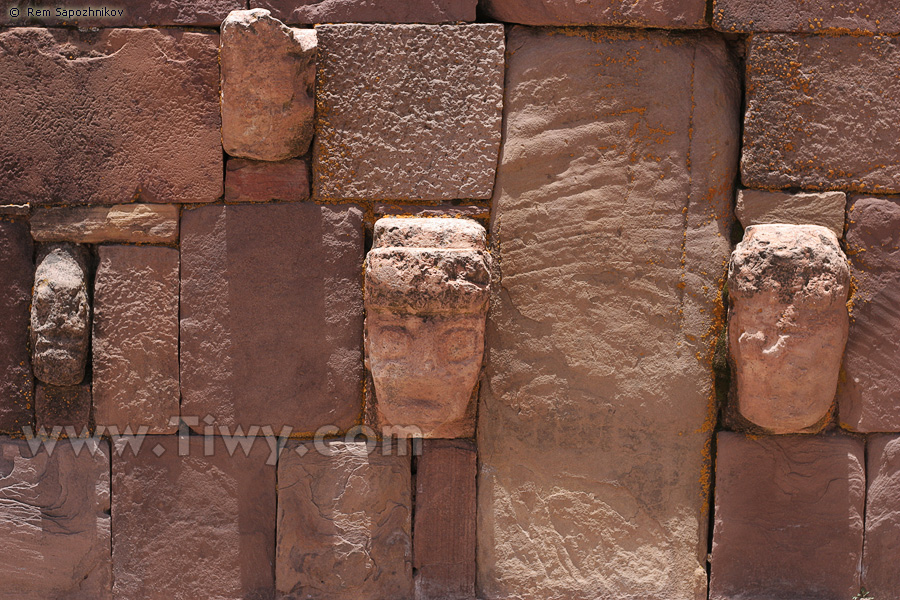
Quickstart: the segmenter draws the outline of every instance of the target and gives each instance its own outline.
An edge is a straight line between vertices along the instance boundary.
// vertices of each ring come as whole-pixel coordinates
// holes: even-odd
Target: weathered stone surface
[[[704,599],[709,446],[716,413],[711,362],[713,343],[722,326],[717,296],[724,279],[737,155],[740,95],[737,75],[723,43],[712,36],[620,31],[562,31],[513,28],[509,35],[504,141],[492,212],[492,238],[501,274],[488,321],[486,378],[481,387],[478,417],[478,597],[487,600],[593,600],[597,598]]]
[[[256,439],[250,448],[235,443],[232,454],[222,437],[211,437],[208,451],[202,437],[153,436],[146,439],[136,457],[129,448],[113,456],[112,501],[114,594],[116,598],[140,598],[150,600],[190,600],[198,598],[249,599],[271,599],[274,595],[274,571],[276,492],[275,466],[267,464],[270,451],[263,439]]]
[[[900,78],[895,77],[900,65],[900,37],[819,36],[760,34],[750,38],[747,63],[747,109],[745,115],[742,160],[742,182],[748,187],[775,189],[794,187],[810,190],[827,190],[900,192],[900,139],[896,134],[896,115],[900,109]]]
[[[122,432],[129,426],[136,431],[141,425],[149,427],[149,433],[165,433],[175,431],[169,417],[179,415],[179,255],[178,250],[164,247],[101,246],[99,250],[100,261],[95,280],[93,334],[93,396],[96,425],[115,426]]]
[[[0,539],[4,540],[0,558],[0,596],[20,600],[45,600],[53,598],[72,600],[111,600],[110,514],[110,459],[106,441],[90,447],[86,443],[77,455],[71,443],[64,440],[58,442],[49,454],[45,448],[33,453],[26,442],[0,438]]]
[[[37,383],[35,391],[35,426],[37,432],[43,427],[49,435],[54,427],[72,427],[78,436],[84,433],[89,424],[89,420],[92,397],[90,384],[86,383],[73,386],[62,387]]]
[[[64,386],[79,384],[84,377],[90,336],[91,311],[88,287],[88,252],[85,247],[70,243],[54,243],[43,246],[39,249],[36,267],[31,308],[31,331],[30,336],[33,372],[36,378],[48,384]]]
[[[869,438],[867,444],[867,485],[865,531],[862,579],[863,586],[878,598],[891,598],[900,596],[900,572],[897,568],[897,557],[900,552],[900,435],[876,435]]]
[[[631,27],[673,28],[682,29],[706,27],[706,3],[701,0],[668,0],[664,2],[655,2],[651,0],[628,1],[624,0],[597,0],[586,2],[575,0],[483,0],[482,7],[490,17],[499,21],[517,23],[525,25],[612,25]]]
[[[848,330],[847,302],[850,292],[849,266],[835,234],[824,226],[769,224],[748,227],[731,257],[728,282],[730,310],[728,332],[729,351],[735,385],[733,401],[742,417],[771,433],[795,433],[820,429],[833,404]]]
[[[310,187],[309,166],[305,160],[296,159],[279,162],[261,162],[242,159],[229,159],[226,164],[225,183],[225,202],[264,202],[273,200],[290,201],[301,201],[310,198]]]
[[[501,24],[474,24],[470,25],[324,25],[317,27],[319,50],[317,69],[317,121],[314,147],[313,192],[318,199],[354,199],[447,200],[459,198],[488,198],[491,194],[499,150],[504,68],[504,32]]]
[[[259,160],[280,161],[304,154],[308,149],[313,135],[316,51],[316,32],[312,29],[294,29],[287,27],[263,9],[232,11],[222,24],[220,56],[221,62],[222,140],[226,152],[231,155]]]
[[[411,472],[409,450],[404,446],[395,447],[367,446],[365,442],[332,441],[328,442],[289,442],[278,462],[278,533],[276,557],[276,585],[279,598],[303,600],[409,600],[413,599],[411,556]],[[406,453],[399,455],[401,447]]]
[[[30,204],[5,204],[0,206],[0,217],[28,217],[30,213]]]
[[[716,502],[711,565],[710,600],[726,600],[743,598],[844,600],[858,594],[860,587],[859,567],[863,546],[863,514],[865,499],[864,445],[861,440],[833,435],[811,437],[801,436],[749,438],[739,434],[724,432],[718,434],[715,490]]]
[[[374,211],[376,217],[410,216],[427,218],[434,217],[444,217],[467,218],[479,220],[489,219],[491,207],[482,205],[465,203],[461,204],[442,203],[433,205],[411,204],[396,204],[381,202],[375,202]]]
[[[362,343],[363,309],[361,279],[363,256],[362,210],[352,206],[322,206],[306,203],[212,206],[185,211],[182,222],[181,369],[182,414],[216,417],[218,425],[272,426],[277,434],[284,425],[293,428],[294,434],[313,432],[325,424],[347,429],[360,418],[362,410]]]
[[[81,0],[58,0],[51,5],[35,0],[20,0],[13,5],[19,8],[19,17],[12,18],[6,9],[0,15],[0,25],[58,25],[86,27],[137,27],[160,26],[195,26],[218,27],[230,11],[244,7],[245,3],[239,0],[118,0],[113,4],[87,4]],[[83,12],[88,6],[96,11],[105,7],[108,11],[99,14]],[[35,12],[35,8],[48,10],[49,14]],[[56,7],[67,12],[57,12]]]
[[[67,29],[18,28],[0,32],[0,70],[4,75],[0,104],[17,108],[0,113],[0,182],[5,202],[40,204],[128,204],[136,199],[156,203],[211,201],[222,195],[222,161],[218,91],[218,34],[159,29],[106,29],[96,32]]]
[[[470,600],[475,597],[476,465],[476,451],[474,442],[465,440],[425,440],[422,454],[418,457],[416,481],[416,501],[414,539],[415,600]]]
[[[22,426],[33,424],[33,379],[28,348],[29,306],[34,278],[33,246],[27,222],[0,220],[0,433],[22,434]]]
[[[31,217],[31,231],[35,240],[45,242],[67,241],[89,244],[109,242],[161,244],[178,242],[179,207],[175,205],[151,204],[129,204],[114,206],[61,207],[37,207]]]
[[[251,7],[259,7],[269,9],[274,16],[289,24],[305,24],[350,22],[363,23],[370,22],[393,23],[444,23],[475,20],[477,0],[405,0],[401,2],[392,0],[250,0]]]
[[[738,219],[745,228],[752,225],[778,223],[804,225],[808,224],[824,226],[832,230],[839,239],[843,236],[847,196],[842,192],[800,193],[796,194],[745,189],[738,192],[735,212]]]
[[[848,33],[900,33],[900,14],[893,0],[714,0],[713,26],[721,31],[734,32],[749,32]]]
[[[847,245],[852,275],[856,288],[852,301],[851,321],[838,394],[839,417],[842,426],[860,432],[900,431],[900,339],[897,334],[900,329],[900,228],[900,200],[893,198],[859,197],[852,199],[848,215]]]

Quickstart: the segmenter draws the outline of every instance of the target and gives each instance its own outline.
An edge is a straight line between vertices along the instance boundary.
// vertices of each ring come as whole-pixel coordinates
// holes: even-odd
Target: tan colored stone
[[[309,166],[305,160],[298,159],[276,162],[253,161],[234,158],[227,160],[225,178],[225,202],[265,202],[274,200],[289,201],[301,201],[310,198],[310,185]]]
[[[900,596],[900,572],[897,568],[897,557],[900,553],[900,435],[875,435],[867,439],[867,484],[864,553],[862,567],[862,584],[877,598],[892,598]]]
[[[768,32],[829,33],[841,34],[854,33],[900,33],[900,14],[894,0],[714,0],[712,25],[721,31],[732,32]]]
[[[32,235],[36,241],[43,242],[69,241],[86,244],[95,244],[107,242],[161,244],[178,242],[179,205],[158,204],[128,204],[115,206],[68,207],[36,207],[30,219]]]
[[[54,427],[61,427],[67,436],[72,430],[77,435],[81,435],[86,432],[88,427],[92,400],[90,384],[85,383],[73,386],[60,387],[38,383],[35,390],[35,426],[37,432],[43,428],[47,434],[51,434]],[[66,430],[67,426],[74,429]]]
[[[251,8],[259,7],[269,9],[278,18],[290,24],[337,23],[343,22],[414,23],[437,23],[467,21],[475,21],[477,0],[330,0],[250,0]]]
[[[832,230],[839,239],[843,236],[847,196],[842,192],[800,193],[795,194],[745,189],[738,191],[735,214],[745,228],[752,225],[777,223],[803,225],[809,224],[823,226]]]
[[[587,2],[576,0],[483,0],[482,7],[490,17],[499,21],[531,25],[592,25],[686,29],[706,27],[706,3],[701,0],[667,0],[663,2],[648,0],[594,0]]]
[[[29,308],[34,277],[33,245],[27,222],[0,219],[0,432],[21,435],[23,427],[33,425],[33,390],[34,382],[30,363],[29,342]]]

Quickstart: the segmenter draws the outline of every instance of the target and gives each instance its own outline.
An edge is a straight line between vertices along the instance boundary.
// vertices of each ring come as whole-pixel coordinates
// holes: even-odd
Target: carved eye
[[[477,352],[475,332],[469,329],[456,329],[447,333],[443,343],[444,351],[449,361],[462,361],[470,358]]]
[[[410,334],[401,328],[384,328],[379,331],[375,337],[375,350],[380,358],[389,360],[399,358],[408,354],[410,349]]]

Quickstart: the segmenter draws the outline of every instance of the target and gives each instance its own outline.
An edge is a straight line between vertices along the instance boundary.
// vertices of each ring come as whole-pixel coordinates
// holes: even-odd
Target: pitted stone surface
[[[30,220],[32,235],[36,241],[47,242],[69,241],[87,244],[95,244],[105,242],[161,244],[178,242],[179,209],[178,205],[129,204],[113,206],[65,207],[39,207],[34,210]]]
[[[504,32],[501,24],[446,25],[347,25],[318,25],[319,52],[317,70],[317,119],[313,173],[314,196],[320,199],[364,199],[441,200],[490,197],[496,169],[500,135],[504,63]]]
[[[23,426],[32,425],[33,417],[33,379],[28,348],[29,336],[29,307],[34,276],[33,247],[28,224],[22,221],[11,221],[0,219],[0,432],[21,435]]]
[[[346,22],[364,23],[368,22],[383,23],[438,23],[476,20],[476,0],[285,0],[250,0],[250,6],[269,9],[275,17],[289,24],[337,23]]]
[[[71,432],[65,428],[71,427],[76,435],[82,436],[88,429],[92,398],[90,383],[83,383],[78,385],[61,387],[37,383],[35,391],[35,430],[39,432],[42,427],[50,435],[54,427],[61,427],[67,436]]]
[[[225,202],[265,202],[273,200],[290,201],[301,201],[310,198],[310,185],[309,164],[304,160],[296,159],[279,162],[254,161],[242,159],[229,159],[226,164],[225,183]]]
[[[842,192],[800,193],[796,194],[745,189],[738,192],[735,214],[744,228],[752,225],[777,223],[803,225],[810,224],[827,227],[833,231],[838,238],[843,237],[845,215],[847,202],[846,195]]]
[[[160,26],[191,26],[218,27],[230,11],[244,7],[242,0],[121,0],[108,4],[87,4],[81,0],[58,0],[50,6],[38,0],[20,0],[11,6],[19,7],[20,14],[17,18],[10,17],[7,10],[0,12],[0,25],[49,25],[89,27],[137,27]],[[28,8],[49,10],[49,15],[33,12],[29,18]],[[95,10],[108,9],[99,15],[83,12],[89,7]],[[65,12],[57,13],[56,7],[69,11],[82,10],[81,14]],[[124,10],[121,14],[112,11]]]
[[[573,25],[577,26],[592,25],[688,29],[706,27],[706,3],[700,0],[668,0],[661,2],[650,0],[595,0],[588,2],[573,0],[483,0],[483,8],[490,17],[499,21],[531,25]]]
[[[896,558],[900,552],[900,435],[877,435],[869,437],[867,445],[867,482],[865,533],[862,584],[877,597],[890,598],[900,596],[900,572],[897,568]]]
[[[119,204],[139,200],[157,203],[212,201],[222,195],[222,161],[218,91],[218,34],[159,29],[106,29],[96,32],[67,29],[15,28],[0,33],[0,70],[4,75],[0,104],[17,108],[0,113],[0,186],[4,191],[3,202],[41,204]]]
[[[900,33],[900,15],[894,0],[715,0],[713,11],[713,27],[726,32],[786,32],[809,33]]]

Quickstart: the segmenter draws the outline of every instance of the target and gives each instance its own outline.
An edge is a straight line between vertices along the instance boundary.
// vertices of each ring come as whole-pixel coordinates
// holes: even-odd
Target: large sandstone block
[[[274,569],[276,497],[275,467],[267,463],[271,451],[261,438],[246,447],[236,443],[229,446],[222,437],[211,437],[148,436],[137,455],[127,448],[118,448],[112,466],[113,567],[115,598],[157,600],[191,600],[199,598],[246,599],[269,599],[274,597]]]
[[[57,242],[68,241],[86,244],[96,244],[106,242],[164,244],[177,242],[180,208],[176,205],[130,204],[113,206],[38,207],[33,211],[30,221],[32,235],[37,242]]]
[[[288,442],[278,463],[278,531],[276,569],[277,598],[302,600],[409,600],[413,599],[411,556],[411,515],[412,509],[411,470],[409,450],[405,445],[393,446],[369,445],[365,442]]]
[[[724,279],[737,153],[740,97],[738,78],[723,42],[711,36],[649,32],[542,30],[515,27],[510,31],[503,147],[492,212],[493,241],[502,278],[492,300],[487,332],[487,364],[478,413],[478,595],[485,600],[630,597],[647,599],[706,598],[705,570],[709,448],[716,411],[711,362],[714,342],[722,326],[718,294]]]
[[[42,427],[49,435],[55,427],[73,427],[75,433],[80,435],[88,429],[92,399],[91,386],[87,383],[71,386],[55,386],[38,383],[35,390],[35,431],[40,431]],[[63,431],[68,435],[69,431]]]
[[[301,201],[310,198],[310,183],[309,166],[306,160],[295,159],[278,162],[266,162],[232,158],[227,161],[225,177],[225,202],[265,202],[273,200],[290,201]]]
[[[847,248],[850,259],[851,272],[856,288],[852,301],[851,320],[838,393],[839,418],[842,426],[859,432],[900,432],[900,339],[897,334],[900,329],[900,228],[900,201],[896,198],[857,197],[852,200],[848,215]]]
[[[0,433],[22,434],[22,426],[33,424],[33,379],[28,348],[29,336],[29,306],[34,278],[33,245],[27,222],[11,221],[0,219]]]
[[[111,600],[112,575],[110,549],[110,457],[106,441],[90,448],[86,444],[76,452],[72,443],[64,440],[58,442],[50,453],[45,447],[33,452],[25,441],[0,438],[0,537],[3,541],[0,553],[0,597],[21,600],[45,600],[53,598],[72,600]]]
[[[51,5],[37,0],[20,0],[14,4],[19,10],[18,17],[10,17],[8,9],[0,13],[0,25],[54,25],[88,27],[137,27],[160,26],[193,26],[218,27],[230,11],[244,7],[242,0],[169,0],[165,1],[121,0],[108,4],[87,4],[81,0],[58,0]],[[48,12],[38,13],[37,8]],[[87,12],[88,7],[96,12]]]
[[[715,0],[713,10],[713,26],[717,29],[728,32],[763,32],[768,31],[810,33],[900,33],[900,13],[892,0]]]
[[[594,0],[586,3],[575,0],[483,0],[482,7],[490,17],[499,21],[531,25],[592,25],[688,29],[706,27],[706,3],[701,0],[667,0],[663,3],[650,0]]]
[[[136,431],[142,425],[149,427],[149,433],[165,433],[175,431],[169,419],[179,414],[179,351],[178,347],[179,283],[179,250],[163,247],[101,246],[99,250],[100,261],[95,278],[93,336],[93,398],[96,425],[115,426],[122,432],[129,426]]]
[[[332,0],[325,2],[318,0],[250,0],[250,6],[269,9],[275,17],[289,24],[305,24],[350,22],[363,23],[369,22],[384,23],[444,23],[475,20],[477,0],[361,0]]]
[[[296,434],[309,433],[326,424],[348,429],[360,418],[362,410],[362,338],[363,316],[361,280],[363,256],[362,211],[354,206],[323,206],[307,203],[212,206],[185,211],[182,222],[181,370],[182,414],[203,418],[210,413],[220,426],[271,426],[277,434],[286,425]]]
[[[711,565],[710,600],[764,598],[771,600],[793,600],[797,598],[815,598],[821,600],[843,600],[854,597],[860,590],[859,567],[863,545],[863,515],[865,495],[864,443],[858,439],[831,435],[811,437],[802,436],[750,438],[739,434],[724,432],[718,434],[715,491],[716,500]]]
[[[900,109],[900,78],[895,77],[900,65],[900,37],[820,36],[773,34],[759,34],[750,38],[747,62],[747,107],[745,115],[742,161],[742,180],[745,186],[770,189],[799,188],[810,190],[831,190],[900,192],[900,139],[896,134],[896,115]]]
[[[146,202],[171,203],[210,201],[222,195],[222,161],[218,91],[218,34],[161,29],[106,29],[96,32],[67,29],[19,28],[0,32],[0,70],[5,76],[0,92],[0,104],[17,108],[0,113],[0,186],[4,191],[4,202],[40,204],[95,204],[128,203],[138,199]]]
[[[314,196],[320,199],[391,199],[442,200],[490,197],[494,181],[500,137],[504,63],[504,32],[501,24],[446,25],[347,25],[318,25],[317,118],[313,171]]]
[[[867,477],[868,481],[866,501],[864,553],[862,567],[862,582],[864,587],[877,598],[891,598],[900,596],[900,572],[897,568],[897,557],[900,552],[900,435],[877,435],[869,438],[867,445]]]
[[[802,225],[810,224],[829,227],[839,239],[843,236],[847,199],[843,192],[800,193],[795,194],[745,189],[738,191],[735,213],[744,228],[754,225],[778,223]]]

